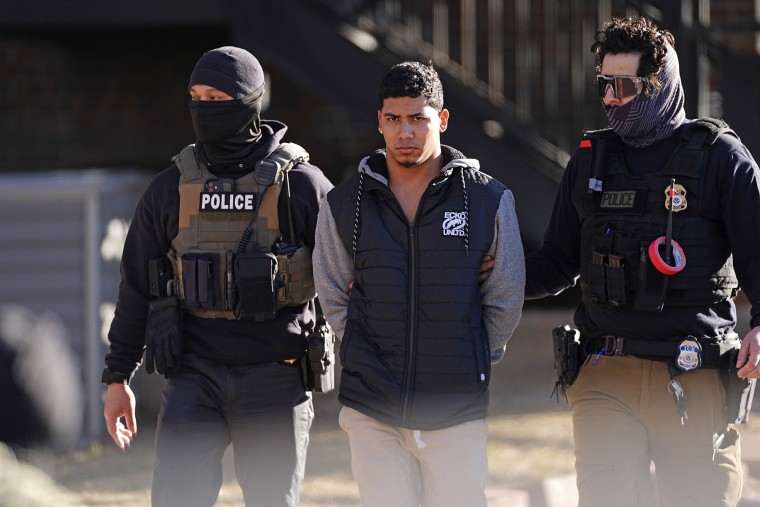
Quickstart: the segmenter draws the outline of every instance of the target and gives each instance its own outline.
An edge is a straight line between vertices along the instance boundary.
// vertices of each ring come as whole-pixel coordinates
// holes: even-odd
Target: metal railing
[[[657,20],[662,14],[647,2],[616,0],[353,0],[334,1],[322,0],[325,6],[337,12],[358,32],[369,36],[399,57],[430,59],[439,70],[448,74],[504,112],[524,132],[539,136],[542,142],[563,155],[552,157],[565,160],[584,130],[601,127],[607,124],[593,82],[595,59],[590,50],[594,34],[604,21],[612,16],[634,16],[642,14]]]

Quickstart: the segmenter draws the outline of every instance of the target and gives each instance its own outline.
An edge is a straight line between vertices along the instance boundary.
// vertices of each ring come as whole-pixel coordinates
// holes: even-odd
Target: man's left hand
[[[737,375],[742,378],[760,378],[760,325],[749,331],[742,341],[739,351],[736,366],[738,370]]]

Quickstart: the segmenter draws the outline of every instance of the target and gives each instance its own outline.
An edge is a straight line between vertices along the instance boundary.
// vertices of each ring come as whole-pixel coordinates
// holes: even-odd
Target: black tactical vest
[[[739,287],[728,242],[722,222],[707,218],[702,211],[704,190],[703,172],[711,145],[723,132],[735,135],[722,120],[704,119],[691,122],[684,127],[679,145],[662,171],[641,176],[630,175],[624,165],[619,137],[609,129],[587,133],[578,152],[581,177],[577,179],[574,197],[582,222],[580,281],[584,303],[603,308],[630,306],[643,311],[661,311],[664,305],[682,306],[714,304],[735,296]],[[674,179],[674,185],[671,238],[683,249],[683,270],[673,275],[666,275],[655,269],[649,254],[652,242],[667,235],[671,202],[670,191]],[[588,181],[582,177],[584,168],[588,168]]]

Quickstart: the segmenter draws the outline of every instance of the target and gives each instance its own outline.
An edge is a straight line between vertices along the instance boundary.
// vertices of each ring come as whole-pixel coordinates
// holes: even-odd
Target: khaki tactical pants
[[[739,435],[733,425],[726,425],[723,406],[725,395],[716,369],[700,369],[674,376],[683,388],[687,418],[682,426],[674,397],[669,388],[670,376],[666,362],[645,360],[630,356],[602,356],[593,365],[594,355],[582,367],[576,382],[566,392],[572,410],[577,478],[581,507],[647,507],[659,505],[663,507],[734,507],[740,499],[742,484]],[[651,480],[650,462],[654,463],[656,480]]]

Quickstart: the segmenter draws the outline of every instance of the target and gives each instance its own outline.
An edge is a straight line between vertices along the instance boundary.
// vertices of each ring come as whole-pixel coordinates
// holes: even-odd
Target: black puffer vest
[[[340,355],[343,368],[339,396],[340,402],[386,423],[414,429],[439,429],[486,416],[490,375],[489,341],[482,322],[478,276],[481,260],[493,242],[495,218],[505,186],[479,172],[477,161],[466,159],[458,152],[444,146],[445,166],[441,176],[434,180],[423,195],[414,222],[410,224],[387,184],[384,152],[380,151],[362,161],[359,174],[329,194],[328,199],[342,241],[347,251],[354,253],[355,282],[351,291]]]
[[[724,123],[713,120],[692,122],[684,127],[680,144],[663,171],[634,177],[625,169],[619,138],[609,129],[588,133],[579,152],[583,165],[589,166],[589,181],[579,177],[574,199],[582,220],[580,284],[584,303],[603,308],[630,306],[643,311],[661,311],[664,305],[680,306],[705,305],[721,302],[736,295],[738,286],[729,246],[722,223],[707,218],[702,212],[703,181],[702,174],[710,146],[720,133],[731,132]],[[672,219],[672,237],[683,250],[683,270],[673,275],[664,275],[653,266],[649,248],[653,241],[667,234],[671,180],[675,180]]]

